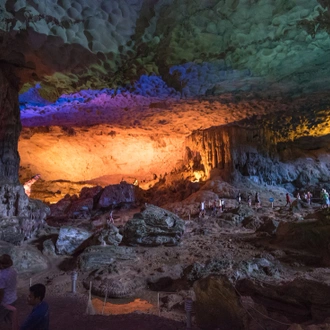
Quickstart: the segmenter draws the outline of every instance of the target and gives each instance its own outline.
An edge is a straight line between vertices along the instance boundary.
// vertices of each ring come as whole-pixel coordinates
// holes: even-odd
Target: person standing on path
[[[10,255],[4,253],[0,258],[0,318],[7,323],[11,322],[11,311],[9,308],[15,305],[17,298],[17,288],[16,290],[17,282],[17,274],[16,270],[11,266],[13,266],[13,262]]]

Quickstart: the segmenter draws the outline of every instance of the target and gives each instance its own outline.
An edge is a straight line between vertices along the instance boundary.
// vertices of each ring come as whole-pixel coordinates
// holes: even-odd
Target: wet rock
[[[134,186],[130,184],[125,183],[121,183],[117,185],[110,185],[104,188],[104,189],[101,194],[97,207],[100,208],[108,208],[108,207],[117,205],[121,203],[134,203],[135,201],[135,197]]]
[[[163,245],[170,246],[177,245],[181,239],[185,229],[185,223],[175,214],[164,209],[148,204],[142,213],[135,214],[133,218],[127,222],[124,228],[124,239],[127,244],[132,245],[158,246]]]
[[[239,297],[230,281],[224,276],[209,276],[194,283],[194,289],[196,297],[195,309],[196,313],[196,321],[200,328],[205,329],[216,329],[218,328],[223,330],[244,329],[243,317],[245,312],[239,300]]]
[[[65,254],[69,255],[74,253],[81,244],[89,238],[92,234],[88,231],[84,229],[72,227],[61,227],[58,238],[56,242],[56,249],[58,254]]]

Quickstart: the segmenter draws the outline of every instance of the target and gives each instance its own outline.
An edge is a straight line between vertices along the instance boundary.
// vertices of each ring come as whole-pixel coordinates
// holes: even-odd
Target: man
[[[39,283],[30,287],[29,295],[27,300],[29,305],[32,305],[33,307],[32,311],[23,324],[21,325],[20,330],[49,330],[49,308],[47,303],[43,300],[45,296],[46,290],[45,286]]]
[[[17,274],[15,270],[12,266],[13,262],[11,258],[8,254],[3,254],[0,258],[0,317],[6,322],[10,322],[11,317],[10,316],[10,306],[14,306],[17,299],[17,293],[16,289],[17,281]]]

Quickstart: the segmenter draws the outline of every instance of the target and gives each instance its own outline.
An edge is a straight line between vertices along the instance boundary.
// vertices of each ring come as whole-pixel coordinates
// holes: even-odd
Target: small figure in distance
[[[200,209],[199,218],[205,217],[205,201],[202,201],[200,205]]]
[[[257,209],[260,207],[260,197],[259,192],[256,192],[255,197],[255,205]]]
[[[241,202],[241,193],[239,190],[236,198],[238,203],[238,206],[240,206]]]
[[[311,202],[312,195],[309,190],[307,193],[307,202],[310,206]]]
[[[298,192],[296,196],[297,200],[300,201],[301,199],[300,193]]]
[[[17,298],[17,291],[16,287],[17,283],[17,275],[16,271],[13,267],[13,262],[9,254],[3,254],[0,258],[0,318],[2,319],[7,323],[11,322],[12,320],[11,306],[15,306]]]
[[[223,199],[221,199],[221,211],[224,212],[225,208],[225,200]]]
[[[248,198],[247,202],[249,207],[253,206],[252,205],[252,197],[250,193],[248,196]]]
[[[290,207],[291,203],[291,199],[289,193],[286,193],[286,205],[285,206],[289,205]]]
[[[38,283],[39,284],[32,285],[29,289],[29,294],[27,300],[29,305],[34,306],[31,312],[20,328],[20,330],[49,330],[49,307],[47,303],[43,300],[45,296],[46,291],[46,287],[42,284]]]
[[[107,220],[107,225],[110,226],[110,224],[114,224],[113,213],[113,211],[111,211],[109,215],[109,218]]]

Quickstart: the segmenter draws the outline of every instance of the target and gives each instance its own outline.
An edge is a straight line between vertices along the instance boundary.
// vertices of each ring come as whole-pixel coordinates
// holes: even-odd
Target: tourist
[[[236,199],[238,203],[238,207],[241,203],[241,192],[239,191],[237,195]]]
[[[39,283],[34,285],[29,288],[29,293],[27,301],[29,305],[34,306],[31,312],[20,328],[20,330],[49,330],[49,307],[47,303],[43,300],[45,296],[46,290],[45,286]]]
[[[291,199],[289,193],[286,193],[286,205],[285,206],[289,205],[290,207],[291,203]]]
[[[205,201],[202,201],[200,205],[200,212],[199,216],[202,217],[206,216],[205,215]]]
[[[307,193],[307,202],[310,206],[311,202],[312,195],[309,190]]]
[[[221,211],[224,212],[225,206],[225,200],[223,199],[221,199]]]
[[[325,190],[327,189],[322,189],[321,192],[321,197],[320,195],[322,203],[322,208],[328,208],[329,206],[329,193]]]
[[[250,193],[248,196],[248,198],[247,202],[249,207],[253,206],[252,205],[252,197]]]
[[[301,199],[300,193],[298,192],[296,196],[297,200],[300,201]]]
[[[13,262],[9,254],[3,254],[0,258],[0,316],[1,320],[3,320],[7,323],[11,321],[11,314],[10,307],[15,305],[17,298],[17,292],[16,288],[17,282],[17,275],[16,271],[13,267]]]
[[[260,197],[259,192],[256,192],[255,197],[255,204],[256,208],[259,208],[260,206]]]

